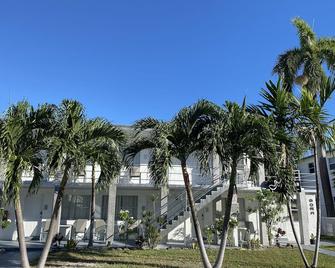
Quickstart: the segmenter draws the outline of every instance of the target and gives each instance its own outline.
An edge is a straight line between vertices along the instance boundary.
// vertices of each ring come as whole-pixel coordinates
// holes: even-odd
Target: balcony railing
[[[155,184],[151,179],[147,166],[139,166],[126,170],[127,169],[122,170],[119,176],[116,181],[118,185],[134,185],[151,186]],[[201,174],[197,168],[188,168],[190,181],[194,186],[200,186],[211,185],[216,182],[217,179],[221,177],[218,169],[212,169],[209,175],[205,175]],[[179,166],[174,166],[169,170],[168,179],[168,184],[171,186],[183,186],[184,184],[183,178],[181,170],[177,172],[180,168]],[[256,185],[249,177],[249,170],[245,168],[243,169],[238,169],[237,176],[237,181],[236,183],[238,187],[251,187]],[[70,179],[69,183],[91,183],[92,168],[88,166],[80,175]],[[57,172],[46,178],[45,179],[46,182],[59,182],[62,177],[62,172]],[[28,182],[32,180],[32,172],[23,172],[22,180]],[[97,169],[96,172],[96,177],[98,177],[101,171]],[[222,177],[228,180],[229,173]]]

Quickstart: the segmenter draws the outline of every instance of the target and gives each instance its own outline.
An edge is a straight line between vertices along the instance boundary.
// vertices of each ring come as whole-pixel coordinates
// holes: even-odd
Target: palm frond
[[[335,78],[333,77],[323,77],[321,82],[320,89],[320,104],[322,108],[331,97],[335,90]]]
[[[273,69],[273,73],[279,75],[279,76],[282,80],[284,86],[288,91],[292,91],[292,90],[295,80],[296,75],[298,71],[303,65],[305,61],[305,57],[304,52],[302,49],[298,48],[294,48],[294,49],[289,50],[278,56],[277,62],[276,63]]]
[[[151,149],[155,147],[155,145],[154,141],[146,138],[141,138],[143,137],[139,138],[135,138],[134,140],[130,141],[130,143],[126,145],[124,150],[123,151],[123,161],[126,167],[129,167],[133,165],[133,162],[136,155],[137,154],[141,151],[145,149]]]
[[[298,17],[292,20],[292,22],[295,26],[297,28],[297,32],[300,42],[301,47],[308,47],[313,45],[316,41],[316,36],[314,32],[310,26],[302,19]]]

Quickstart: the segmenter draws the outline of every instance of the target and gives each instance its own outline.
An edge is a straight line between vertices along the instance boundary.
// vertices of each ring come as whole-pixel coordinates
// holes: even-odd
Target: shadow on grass
[[[81,263],[99,264],[116,265],[132,265],[136,267],[148,266],[152,267],[169,268],[177,268],[180,266],[172,265],[162,264],[150,262],[139,262],[145,258],[145,256],[140,256],[134,257],[139,259],[138,261],[130,260],[113,260],[113,258],[130,258],[124,252],[118,254],[115,251],[113,256],[109,256],[109,250],[93,251],[84,251],[62,252],[59,251],[57,255],[49,256],[47,265],[58,267],[63,267],[66,262],[69,266],[73,265],[79,267]],[[80,258],[80,256],[74,256],[70,253],[79,254],[86,257],[84,259]],[[109,260],[94,259],[97,257],[111,258]],[[53,263],[55,262],[62,262],[60,263]],[[92,257],[92,259],[89,258]]]
[[[76,259],[73,259],[69,260],[64,260],[64,262],[66,262],[70,264],[73,263],[73,265],[78,265],[73,267],[80,267],[80,263],[90,263],[99,264],[118,265],[133,265],[137,267],[146,266],[156,267],[165,268],[179,268],[179,266],[166,265],[154,263],[141,263],[133,261],[112,260],[108,261],[104,260],[84,260],[84,261],[79,259],[75,260]],[[60,264],[54,263],[52,263],[52,266],[58,267],[62,267],[67,266],[69,265],[64,265],[64,263],[58,263]]]

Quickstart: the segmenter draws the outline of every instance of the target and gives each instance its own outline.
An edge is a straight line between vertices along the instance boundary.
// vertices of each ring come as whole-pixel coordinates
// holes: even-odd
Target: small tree
[[[119,216],[122,222],[121,227],[120,225],[121,231],[121,233],[123,237],[125,244],[125,246],[128,241],[128,238],[129,234],[132,230],[130,227],[136,222],[134,218],[131,216],[130,215],[128,210],[123,210],[121,209],[119,213]]]
[[[238,221],[236,218],[232,217],[230,217],[228,225],[228,231],[227,240],[230,245],[232,244],[233,238],[233,233],[234,229],[238,226]],[[214,227],[216,231],[219,235],[221,238],[224,222],[224,217],[220,217],[222,218],[216,219],[214,226]]]
[[[283,219],[279,216],[283,211],[283,205],[278,194],[269,190],[265,189],[264,189],[257,191],[255,199],[258,201],[259,205],[259,209],[261,216],[261,221],[265,223],[266,227],[269,245],[270,246],[272,246],[272,241],[274,236],[272,232],[274,230],[274,226],[282,220]]]
[[[144,226],[144,241],[147,245],[148,247],[152,249],[156,246],[159,241],[160,237],[159,230],[157,227],[157,222],[152,212],[150,211],[146,211],[144,210],[142,215],[143,217],[142,222]]]
[[[213,243],[214,234],[216,233],[216,230],[214,225],[208,225],[210,226],[206,226],[203,230],[204,235],[205,234],[206,239],[209,246]]]

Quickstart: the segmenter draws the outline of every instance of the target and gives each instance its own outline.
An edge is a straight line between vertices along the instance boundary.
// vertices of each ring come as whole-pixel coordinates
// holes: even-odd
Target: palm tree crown
[[[325,72],[323,68],[324,63],[330,71],[334,71],[335,67],[335,38],[318,38],[311,27],[306,22],[300,18],[293,19],[293,23],[297,29],[297,33],[300,41],[300,47],[291,49],[280,55],[274,68],[273,67],[273,72],[277,74],[282,78],[285,85],[290,91],[295,83],[304,86],[315,94],[319,90],[322,77],[325,76]]]
[[[151,179],[158,184],[167,182],[168,169],[171,164],[173,156],[182,162],[186,162],[188,158],[192,153],[196,153],[203,149],[199,140],[200,133],[206,126],[212,122],[214,117],[218,115],[218,107],[209,101],[202,100],[194,105],[183,109],[169,122],[165,122],[150,118],[137,121],[134,126],[135,132],[135,137],[127,147],[124,152],[124,158],[128,165],[131,164],[136,154],[144,149],[152,149],[149,165]],[[201,161],[203,170],[208,168],[209,158],[205,161]]]
[[[10,200],[16,196],[19,192],[21,187],[21,176],[24,171],[33,170],[33,181],[31,185],[30,190],[34,189],[35,182],[42,179],[43,175],[41,167],[43,163],[43,150],[45,145],[44,140],[47,135],[51,133],[49,131],[52,127],[52,120],[54,107],[49,105],[43,105],[35,109],[26,101],[22,101],[17,104],[10,107],[4,117],[0,124],[0,132],[1,156],[4,162],[6,168],[6,172],[3,192],[6,199]]]

